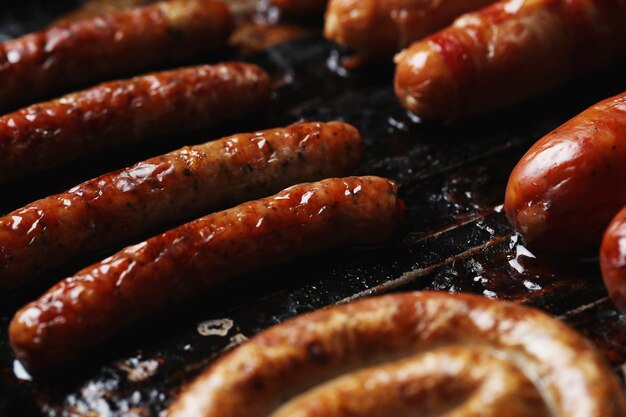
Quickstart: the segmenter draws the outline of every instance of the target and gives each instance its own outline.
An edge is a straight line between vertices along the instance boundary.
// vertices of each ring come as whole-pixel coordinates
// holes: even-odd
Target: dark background
[[[347,76],[335,70],[337,51],[319,36],[293,41],[252,56],[238,57],[233,53],[203,59],[207,62],[237,58],[260,64],[274,75],[277,88],[272,107],[264,114],[207,131],[181,135],[86,159],[40,175],[0,188],[0,214],[5,214],[28,202],[65,189],[90,177],[179,147],[236,132],[280,126],[304,118],[311,120],[346,120],[361,129],[367,146],[367,159],[355,173],[386,176],[398,181],[408,208],[399,239],[382,248],[347,248],[324,253],[253,275],[151,319],[123,333],[68,368],[32,379],[20,372],[7,342],[7,326],[15,311],[63,277],[107,254],[102,252],[56,272],[28,288],[0,299],[0,416],[136,416],[159,415],[180,388],[221,353],[262,330],[295,315],[343,301],[387,292],[425,289],[475,293],[498,299],[519,301],[545,310],[574,326],[594,342],[620,374],[626,358],[626,317],[618,314],[607,299],[596,261],[559,261],[533,257],[506,222],[501,206],[508,176],[518,159],[534,141],[595,102],[626,90],[626,62],[574,82],[558,90],[508,110],[452,125],[426,124],[410,119],[397,103],[391,87],[393,67],[376,66]],[[0,5],[0,41],[43,27],[58,16],[74,7],[79,1],[22,0],[13,2],[4,0]],[[234,323],[226,336],[201,336],[197,326],[209,320],[226,318]]]

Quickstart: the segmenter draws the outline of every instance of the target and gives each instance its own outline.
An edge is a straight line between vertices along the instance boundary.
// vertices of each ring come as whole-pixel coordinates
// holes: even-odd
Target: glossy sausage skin
[[[225,4],[212,0],[174,0],[117,12],[77,21],[53,25],[42,31],[0,44],[0,109],[9,108],[87,84],[141,72],[165,65],[178,63],[191,58],[201,56],[227,45],[228,38],[233,29],[233,19]]]
[[[0,117],[0,183],[4,183],[27,174],[48,169],[71,160],[106,149],[110,149],[147,139],[207,128],[224,120],[246,116],[267,106],[270,100],[270,78],[265,71],[254,65],[239,63],[226,63],[212,66],[207,65],[151,74],[127,80],[110,82],[48,102],[31,106]]]
[[[56,21],[57,23],[74,21],[101,15],[108,13],[117,12],[117,11],[148,4],[154,3],[158,0],[87,0],[74,10],[64,15]]]
[[[251,199],[266,196],[293,184],[349,174],[361,160],[363,150],[359,132],[353,127],[342,122],[327,123],[302,123],[283,128],[254,133],[236,135],[201,145],[183,148],[177,151],[141,162],[132,166],[83,183],[66,192],[40,200],[0,218],[0,290],[5,291],[19,286],[86,253],[91,253],[145,232]]]
[[[494,2],[494,0],[365,0],[361,1],[349,0],[330,0],[326,14],[325,36],[329,39],[349,47],[364,58],[387,58],[416,41],[438,30],[451,23],[457,17],[464,13],[475,10]]]
[[[17,357],[31,370],[42,370],[62,365],[119,330],[166,308],[184,301],[222,283],[263,268],[341,245],[352,244],[380,244],[391,238],[395,232],[402,206],[396,196],[396,186],[391,181],[376,177],[349,177],[293,186],[272,197],[249,202],[228,210],[209,215],[136,245],[129,247],[59,283],[36,301],[26,306],[15,315],[10,327],[10,340]]]
[[[626,415],[626,402],[619,383],[601,356],[592,349],[586,340],[569,327],[541,312],[515,304],[495,301],[473,295],[424,292],[399,294],[365,300],[308,314],[271,328],[216,362],[187,387],[169,409],[167,417],[370,417],[374,416],[543,417],[616,417]]]
[[[611,219],[626,203],[626,92],[596,104],[547,135],[531,147],[512,172],[507,188],[504,207],[509,220],[516,230],[522,234],[530,246],[538,251],[554,255],[596,255],[603,234]]]
[[[605,67],[618,58],[626,51],[626,0],[506,0],[459,18],[453,25],[415,44],[397,56],[395,87],[398,98],[404,107],[423,119],[452,119],[486,112],[506,107],[547,91],[582,74]]]
[[[626,314],[626,208],[623,208],[615,217],[609,225],[604,235],[600,252],[600,261],[604,282],[610,296],[614,303],[622,313]]]
[[[304,17],[311,15],[322,14],[326,7],[328,0],[271,0],[271,3],[287,16],[297,16]]]

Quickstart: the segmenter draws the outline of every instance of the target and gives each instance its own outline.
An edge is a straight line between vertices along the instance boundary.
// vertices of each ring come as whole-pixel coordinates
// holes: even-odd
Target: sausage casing
[[[626,314],[626,212],[626,208],[623,208],[614,218],[609,225],[603,237],[600,253],[600,263],[604,282],[610,296],[614,303],[622,313]]]
[[[326,14],[325,36],[329,39],[348,46],[361,56],[367,58],[380,58],[391,57],[395,53],[427,35],[432,33],[451,23],[457,17],[464,13],[475,10],[494,2],[494,0],[368,0],[361,1],[346,0],[330,0]]]
[[[216,362],[184,391],[169,409],[167,417],[347,417],[395,416],[540,417],[554,416],[583,417],[619,417],[626,413],[626,402],[619,383],[601,356],[591,348],[586,340],[569,327],[539,311],[511,303],[505,303],[471,295],[436,292],[398,294],[365,300],[304,315],[267,330]]]
[[[83,183],[66,192],[40,200],[0,218],[0,291],[15,288],[46,272],[86,253],[91,253],[153,229],[194,217],[244,201],[268,195],[296,183],[349,174],[360,161],[363,153],[360,134],[354,127],[343,123],[301,123],[286,128],[233,136],[205,144],[181,149]]]
[[[579,75],[605,67],[626,51],[626,0],[506,0],[458,18],[452,26],[416,43],[398,55],[395,82],[396,93],[405,108],[424,119],[450,119],[482,113],[514,104],[558,86]]]
[[[31,106],[7,115],[0,117],[0,183],[5,183],[29,173],[45,170],[68,161],[77,159],[84,155],[155,137],[174,134],[183,130],[192,131],[207,128],[224,120],[247,115],[265,107],[270,101],[270,76],[256,65],[237,63],[226,63],[212,66],[206,65],[145,75],[131,79],[107,83],[48,102]]]
[[[349,177],[293,186],[272,197],[245,203],[234,208],[206,216],[126,249],[60,282],[38,300],[28,305],[16,314],[10,327],[10,340],[17,357],[32,370],[46,369],[66,363],[80,353],[121,329],[170,306],[179,303],[223,282],[259,269],[344,244],[379,244],[392,237],[395,232],[402,205],[396,197],[396,186],[391,181],[376,177]]]
[[[539,251],[555,255],[596,254],[603,234],[612,217],[626,204],[626,114],[626,92],[593,106],[556,129],[533,145],[512,172],[506,191],[505,210],[510,223],[523,235],[530,246]]]
[[[155,67],[176,63],[225,47],[234,25],[233,19],[226,5],[214,0],[172,0],[71,22],[55,24],[40,32],[31,34],[0,44],[0,109],[9,108],[87,84],[149,70]]]

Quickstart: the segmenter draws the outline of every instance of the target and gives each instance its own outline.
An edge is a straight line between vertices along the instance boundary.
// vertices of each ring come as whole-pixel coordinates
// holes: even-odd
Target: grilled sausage
[[[285,14],[291,16],[301,16],[299,17],[318,14],[322,14],[327,4],[327,0],[271,0],[271,3],[279,9]]]
[[[349,124],[335,123],[305,123],[263,132],[237,135],[201,145],[185,148],[85,182],[66,192],[40,200],[0,218],[0,291],[14,288],[83,254],[93,252],[158,227],[201,215],[216,209],[274,193],[292,184],[348,174],[360,161],[362,154],[361,138],[357,130]]]
[[[626,401],[619,383],[610,369],[584,338],[565,325],[537,310],[469,295],[426,292],[399,294],[371,299],[312,313],[271,328],[216,362],[185,390],[169,409],[167,417],[348,417],[396,416],[537,417],[547,416],[572,417],[618,417],[626,414]]]
[[[547,135],[535,144],[521,160],[512,172],[506,191],[505,210],[511,224],[523,235],[530,246],[541,252],[556,255],[596,254],[603,234],[611,219],[626,203],[626,110],[626,92],[596,104]]]
[[[247,115],[264,108],[270,101],[270,77],[260,68],[251,64],[228,63],[212,66],[201,66],[147,75],[128,80],[111,82],[48,102],[31,106],[10,114],[0,117],[0,183],[5,183],[29,173],[45,170],[85,155],[158,136],[175,134],[183,129],[191,131],[206,128],[224,120]]]
[[[40,298],[17,313],[10,326],[10,341],[17,356],[30,370],[42,370],[61,365],[119,330],[172,305],[177,304],[221,283],[262,268],[344,244],[379,244],[391,238],[395,231],[401,207],[396,195],[396,186],[391,181],[375,177],[349,177],[293,186],[272,197],[246,203],[232,209],[209,215],[131,247],[62,281]]]
[[[395,82],[396,93],[404,107],[423,119],[450,119],[482,113],[514,104],[558,86],[577,76],[606,66],[626,51],[626,0],[506,0],[460,18],[450,27],[415,44],[398,55]]]
[[[626,208],[623,208],[614,218],[605,232],[600,251],[600,261],[602,273],[605,285],[613,302],[621,312],[626,314],[626,244]]]
[[[464,13],[475,10],[494,2],[495,0],[369,0],[362,1],[347,0],[330,0],[326,14],[325,36],[329,39],[349,47],[361,57],[368,59],[383,58],[391,57],[395,53],[427,35],[432,33],[451,23],[455,18]]]
[[[0,108],[12,107],[69,89],[95,82],[144,71],[160,66],[176,63],[225,47],[234,25],[232,16],[225,5],[213,0],[173,0],[72,22],[55,24],[42,31],[0,44]]]
[[[79,20],[87,18],[130,8],[157,2],[157,0],[87,0],[77,8],[58,19],[57,22],[66,22]]]

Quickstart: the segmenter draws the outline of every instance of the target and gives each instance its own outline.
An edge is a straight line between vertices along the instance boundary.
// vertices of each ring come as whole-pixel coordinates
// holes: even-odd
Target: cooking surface
[[[63,190],[87,178],[178,147],[237,132],[281,126],[304,118],[311,120],[346,120],[360,128],[367,146],[367,159],[355,173],[386,176],[399,182],[408,207],[400,237],[385,248],[350,248],[324,253],[249,276],[222,289],[204,294],[194,301],[153,318],[117,336],[70,368],[31,379],[15,361],[7,341],[7,325],[17,308],[41,294],[49,285],[106,254],[97,254],[51,275],[17,294],[0,299],[0,416],[136,416],[159,415],[180,388],[223,352],[268,327],[300,313],[362,297],[394,291],[430,289],[481,294],[494,298],[520,301],[545,310],[571,324],[597,344],[619,374],[626,359],[626,317],[617,313],[607,298],[596,261],[558,261],[532,257],[508,225],[501,209],[508,175],[525,150],[541,136],[595,102],[626,90],[626,62],[512,109],[451,126],[421,123],[408,117],[396,101],[391,85],[393,67],[378,67],[347,75],[337,70],[337,52],[318,35],[285,44],[242,59],[259,64],[272,73],[277,87],[272,108],[265,114],[208,131],[182,135],[72,163],[54,171],[1,188],[0,213],[5,214],[30,201]],[[78,1],[24,1],[0,5],[0,39],[6,39],[43,26],[74,6]],[[241,58],[223,55],[209,60]]]

